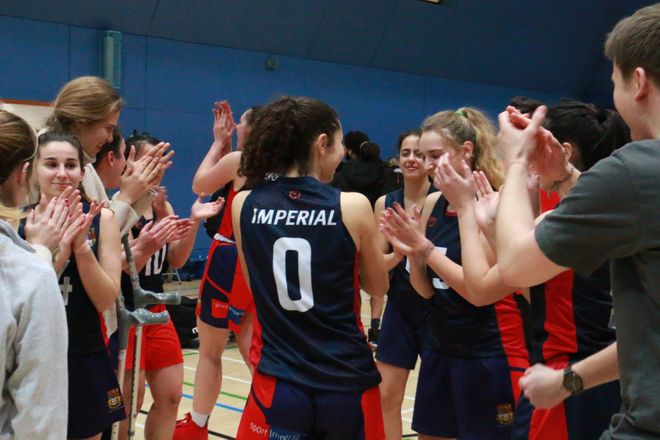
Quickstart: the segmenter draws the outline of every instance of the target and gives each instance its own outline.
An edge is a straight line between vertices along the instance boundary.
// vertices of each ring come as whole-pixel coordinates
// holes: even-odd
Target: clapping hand
[[[413,206],[413,211],[412,215],[408,215],[404,209],[396,202],[392,208],[387,208],[382,212],[380,222],[380,230],[391,244],[394,250],[399,253],[410,257],[426,248],[428,240],[423,233],[420,221],[421,211],[417,206]]]
[[[476,188],[470,168],[464,160],[461,160],[461,167],[460,174],[454,168],[450,162],[448,153],[446,153],[440,158],[439,165],[435,170],[434,184],[442,193],[447,199],[452,207],[460,214],[460,211],[464,209],[473,209],[475,201],[475,190]]]
[[[45,196],[42,194],[38,205],[31,209],[27,217],[25,225],[25,230],[26,240],[32,244],[38,245],[42,245],[53,251],[61,242],[66,230],[82,215],[82,207],[80,203],[81,197],[79,191],[69,187],[64,190],[60,195],[52,198],[47,202]]]
[[[225,155],[231,151],[231,137],[234,131],[236,124],[234,120],[231,108],[226,100],[214,103],[214,109],[213,107],[214,122],[213,127],[214,143],[219,143],[222,145],[221,150],[221,155]]]
[[[210,218],[219,213],[225,202],[225,199],[219,196],[215,201],[204,203],[205,194],[201,193],[198,198],[194,203],[191,208],[191,212],[190,217],[191,221],[196,222]]]
[[[89,229],[93,220],[101,211],[105,205],[105,201],[98,202],[94,201],[91,202],[89,211],[81,215],[79,221],[72,225],[71,226],[70,231],[67,231],[67,241],[71,236],[71,246],[73,254],[78,254],[86,251],[90,249],[87,239],[89,233]]]

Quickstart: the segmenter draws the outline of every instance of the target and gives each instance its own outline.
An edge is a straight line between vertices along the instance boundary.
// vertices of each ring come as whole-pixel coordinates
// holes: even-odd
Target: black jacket
[[[383,164],[379,162],[365,162],[359,159],[353,159],[344,164],[340,171],[336,173],[332,182],[332,186],[336,187],[345,192],[358,192],[364,194],[369,200],[373,208],[378,197],[382,195],[382,191],[385,168]]]

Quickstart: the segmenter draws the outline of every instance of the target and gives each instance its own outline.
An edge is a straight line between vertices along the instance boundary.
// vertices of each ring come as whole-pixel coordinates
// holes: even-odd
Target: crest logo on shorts
[[[496,419],[499,425],[512,425],[513,421],[514,414],[512,406],[509,402],[505,404],[500,404],[496,405]]]
[[[108,406],[109,410],[114,410],[118,409],[123,406],[122,396],[120,390],[117,388],[113,388],[108,391],[107,395],[108,401]]]
[[[430,217],[428,220],[427,224],[427,228],[430,228],[434,226],[437,220],[435,217]]]
[[[293,200],[296,200],[300,198],[301,196],[301,195],[300,191],[296,190],[293,190],[289,192],[289,198]]]

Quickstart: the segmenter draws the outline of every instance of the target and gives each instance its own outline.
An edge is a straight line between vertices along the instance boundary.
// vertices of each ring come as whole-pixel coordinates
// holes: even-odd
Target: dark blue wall
[[[394,142],[399,132],[419,125],[424,117],[441,109],[469,105],[479,107],[494,118],[513,95],[525,95],[553,103],[561,97],[544,93],[409,74],[287,57],[277,57],[278,66],[274,71],[266,68],[267,54],[123,34],[122,55],[122,95],[128,104],[121,117],[122,130],[127,134],[134,128],[147,131],[160,138],[171,142],[176,153],[174,168],[169,171],[165,179],[173,206],[180,215],[185,216],[194,198],[190,188],[193,174],[211,142],[212,102],[222,99],[230,100],[236,116],[249,106],[265,102],[283,94],[312,96],[328,103],[338,111],[345,131],[359,129],[367,132],[383,149],[383,156],[391,156]],[[0,98],[51,101],[65,82],[77,76],[98,74],[98,30],[0,16]],[[210,240],[200,231],[195,251],[204,254]]]

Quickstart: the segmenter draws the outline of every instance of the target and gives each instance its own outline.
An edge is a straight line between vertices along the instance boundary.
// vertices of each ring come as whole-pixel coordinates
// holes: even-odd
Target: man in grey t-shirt
[[[630,128],[633,141],[583,174],[569,195],[558,208],[535,227],[533,213],[527,192],[528,165],[532,164],[543,174],[560,183],[570,178],[573,170],[554,166],[552,151],[553,140],[539,127],[546,110],[541,107],[525,125],[508,111],[501,114],[499,140],[506,176],[497,217],[497,244],[499,269],[508,284],[516,286],[539,284],[570,267],[583,274],[588,274],[610,259],[618,344],[559,372],[539,366],[532,367],[521,381],[522,388],[536,406],[547,407],[556,404],[569,395],[621,377],[623,405],[621,413],[614,416],[610,428],[601,438],[623,439],[660,438],[660,55],[660,3],[642,9],[618,23],[608,37],[605,49],[608,57],[613,61],[614,104]]]

